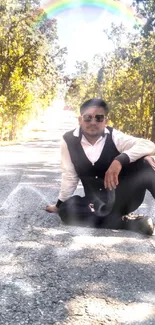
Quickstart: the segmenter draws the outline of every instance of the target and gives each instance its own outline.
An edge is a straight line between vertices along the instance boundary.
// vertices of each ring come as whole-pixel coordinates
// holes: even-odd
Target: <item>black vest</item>
[[[107,127],[110,133],[107,136],[105,144],[100,156],[98,160],[93,164],[89,160],[86,155],[81,145],[81,136],[77,137],[73,135],[74,130],[65,133],[63,137],[67,144],[71,159],[74,166],[77,174],[80,179],[84,187],[85,195],[90,197],[95,196],[103,198],[104,184],[104,177],[105,173],[116,156],[117,156],[121,153],[117,149],[112,139],[113,128]]]

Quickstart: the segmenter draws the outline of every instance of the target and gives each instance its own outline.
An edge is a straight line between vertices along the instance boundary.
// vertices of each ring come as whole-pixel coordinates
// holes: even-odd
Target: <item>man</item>
[[[98,227],[102,228],[121,229],[125,229],[145,233],[143,234],[152,235],[154,228],[151,217],[139,216],[129,214],[137,209],[143,201],[145,195],[146,189],[150,191],[155,199],[155,164],[151,157],[147,157],[155,152],[155,145],[151,141],[127,135],[122,132],[107,126],[108,112],[108,107],[104,100],[95,98],[87,101],[80,107],[79,127],[64,134],[61,147],[62,159],[62,183],[59,198],[56,204],[47,206],[45,211],[57,213],[66,224]],[[72,196],[80,179],[84,188],[85,196],[81,197],[77,195]]]

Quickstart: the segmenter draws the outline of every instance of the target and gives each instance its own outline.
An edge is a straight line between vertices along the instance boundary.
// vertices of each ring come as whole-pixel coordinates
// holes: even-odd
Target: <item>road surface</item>
[[[77,121],[68,115],[67,111],[56,124],[53,119],[48,125],[47,131],[35,132],[35,139],[23,142],[10,146],[0,147],[1,158],[0,163],[0,218],[1,222],[0,233],[0,325],[105,325],[125,324],[130,325],[155,325],[155,236],[150,238],[133,232],[89,229],[73,227],[68,227],[62,224],[58,216],[46,213],[42,208],[49,203],[54,203],[57,199],[61,179],[60,170],[60,157],[59,148],[61,135]],[[145,201],[141,207],[141,211],[155,216],[155,203],[148,193]],[[81,192],[80,186],[77,191]]]

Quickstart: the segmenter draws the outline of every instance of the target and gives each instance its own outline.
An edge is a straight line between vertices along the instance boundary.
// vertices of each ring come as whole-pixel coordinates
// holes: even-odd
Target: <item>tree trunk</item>
[[[155,144],[155,112],[154,112],[152,120],[152,130],[151,139]]]
[[[16,137],[17,125],[17,121],[16,116],[12,116],[11,131],[10,129],[9,136],[9,141],[11,141],[15,139]]]

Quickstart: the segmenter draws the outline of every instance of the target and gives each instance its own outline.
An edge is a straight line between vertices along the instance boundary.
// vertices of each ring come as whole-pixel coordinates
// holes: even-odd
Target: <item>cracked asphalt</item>
[[[147,237],[133,232],[70,227],[64,226],[57,215],[46,213],[43,209],[46,204],[53,203],[57,200],[61,178],[60,169],[60,153],[59,149],[61,135],[77,121],[65,111],[59,124],[54,123],[41,133],[38,132],[33,140],[22,141],[11,146],[0,147],[0,244],[0,325],[106,325],[124,325],[155,325],[155,236]],[[139,211],[153,216],[155,222],[155,203],[151,196],[148,192]],[[80,185],[77,192],[82,193]]]

